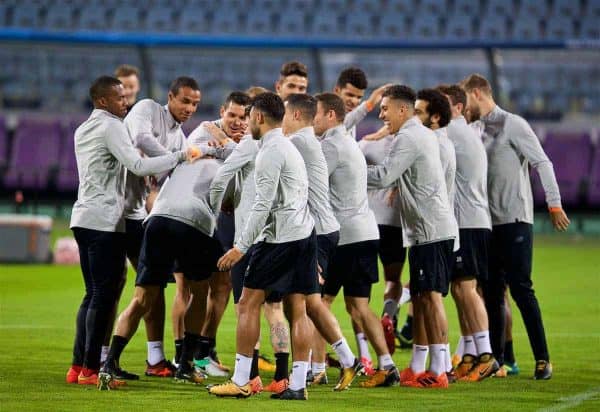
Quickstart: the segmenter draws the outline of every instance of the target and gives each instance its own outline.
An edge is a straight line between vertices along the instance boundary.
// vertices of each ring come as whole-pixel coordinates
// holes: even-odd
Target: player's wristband
[[[365,105],[366,105],[367,112],[371,112],[374,108],[374,106],[370,101],[366,101]]]
[[[562,208],[560,207],[549,207],[548,209],[550,213],[558,212],[562,211]]]

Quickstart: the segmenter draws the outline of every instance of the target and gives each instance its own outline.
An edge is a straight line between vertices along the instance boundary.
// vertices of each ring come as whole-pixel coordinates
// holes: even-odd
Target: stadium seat
[[[15,7],[13,10],[12,24],[9,26],[16,28],[22,28],[35,29],[41,27],[41,22],[40,15],[41,11],[40,8],[32,5],[31,7]]]
[[[354,2],[353,7],[353,12],[362,13],[362,12],[375,13],[381,13],[381,14],[385,13],[384,5],[382,1],[376,0],[363,0]]]
[[[598,17],[593,17],[587,16],[582,20],[579,34],[579,38],[583,40],[593,40],[597,41],[600,40],[600,26],[598,23]]]
[[[2,173],[8,162],[8,155],[7,151],[8,147],[8,136],[6,128],[5,118],[0,115],[0,171]]]
[[[246,24],[245,26],[247,34],[255,36],[267,36],[273,32],[273,16],[265,11],[260,9],[246,14]]]
[[[210,21],[207,16],[203,9],[195,8],[190,8],[189,10],[181,14],[178,27],[178,32],[185,34],[205,34],[210,33]]]
[[[306,13],[309,12],[313,12],[315,5],[315,0],[288,0],[288,9],[282,9],[279,11],[283,14],[287,14],[288,12],[301,11]]]
[[[409,32],[405,17],[401,14],[397,13],[386,13],[382,18],[379,25],[379,29],[378,33],[380,36],[384,36],[393,40],[406,40]]]
[[[419,13],[421,14],[435,16],[442,16],[448,13],[449,10],[448,5],[446,0],[421,0],[419,7]]]
[[[485,18],[491,18],[495,16],[502,16],[507,17],[513,15],[516,8],[513,0],[490,0],[487,2],[487,6],[485,10],[485,17],[482,22],[485,21]]]
[[[453,13],[456,14],[460,14],[472,17],[475,16],[479,16],[481,13],[481,4],[480,0],[454,0]]]
[[[56,7],[52,7],[48,10],[45,21],[45,28],[48,30],[65,31],[73,29],[74,25],[73,16],[73,10],[67,6],[63,8]]]
[[[105,30],[107,26],[107,16],[106,9],[102,7],[98,6],[89,6],[81,9],[76,27],[81,30],[87,30],[98,31]]]
[[[589,205],[595,207],[600,207],[600,145],[597,144],[596,150],[594,152],[589,179],[587,198]]]
[[[213,17],[211,34],[218,35],[223,35],[236,34],[241,32],[240,24],[240,20],[238,14],[234,12],[228,13],[219,13],[214,15]]]
[[[414,18],[410,36],[412,40],[424,41],[437,40],[441,38],[440,22],[438,18],[433,16],[417,16]]]
[[[572,0],[554,0],[552,5],[551,14],[553,18],[562,17],[567,17],[571,19],[579,18],[581,13],[580,2]]]
[[[250,5],[245,6],[247,7],[252,7],[253,10],[257,12],[267,13],[271,13],[279,11],[284,7],[280,1],[274,0],[256,0]],[[245,10],[243,4],[241,10]],[[231,1],[237,1],[235,0],[228,0]],[[247,2],[250,3],[252,2]]]
[[[519,42],[525,42],[538,41],[542,39],[539,20],[536,18],[520,18],[515,21],[513,26],[511,40]]]
[[[339,16],[335,13],[330,11],[322,10],[318,14],[314,15],[311,32],[312,36],[327,38],[327,37],[336,38],[340,38],[342,34],[341,26],[339,20]]]
[[[8,13],[9,15],[9,7],[5,4],[0,4],[0,27],[7,27],[9,22]]]
[[[48,121],[28,119],[20,119],[15,132],[8,169],[4,177],[4,186],[9,189],[20,189],[45,190],[48,186],[52,172],[58,164],[61,130],[59,121]]]
[[[81,122],[77,121],[70,121],[65,128],[63,137],[61,142],[60,157],[60,161],[57,175],[56,184],[57,189],[61,192],[68,192],[77,191],[79,182],[77,166],[74,148],[74,133]]]
[[[345,33],[348,38],[363,39],[373,38],[375,33],[373,29],[374,25],[374,17],[369,13],[365,12],[360,14],[356,13],[352,13],[347,15],[345,21]]]
[[[148,11],[145,21],[145,27],[146,31],[155,32],[172,32],[176,30],[175,23],[173,17],[173,12],[171,8],[167,6],[156,6]]]
[[[389,0],[387,3],[387,10],[391,13],[400,15],[405,16],[409,16],[414,14],[415,10],[415,2],[411,0]]]
[[[136,7],[129,7],[125,6],[114,9],[114,12],[110,26],[112,30],[119,32],[124,32],[141,31],[140,22],[140,10]]]
[[[574,25],[572,19],[568,17],[553,17],[546,20],[545,39],[551,41],[567,40],[575,37]]]
[[[445,39],[452,41],[467,41],[471,40],[475,37],[474,35],[472,19],[470,15],[464,14],[453,14],[446,19],[445,30]]]
[[[526,17],[537,20],[545,18],[548,13],[547,6],[547,2],[544,0],[520,0],[519,14],[521,18]]]
[[[586,3],[585,9],[582,17],[587,18],[599,19],[600,17],[600,0],[588,0]]]
[[[301,37],[306,34],[306,15],[304,11],[300,10],[292,10],[281,13],[279,16],[278,22],[275,27],[275,33],[284,36],[290,36]]]
[[[477,36],[480,41],[506,41],[509,37],[509,33],[507,27],[507,18],[500,14],[495,15],[489,15],[485,18],[480,21],[478,36]]]

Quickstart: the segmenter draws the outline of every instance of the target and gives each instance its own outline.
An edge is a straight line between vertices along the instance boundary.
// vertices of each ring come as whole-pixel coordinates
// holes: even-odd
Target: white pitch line
[[[563,397],[558,399],[559,404],[546,408],[541,409],[537,412],[554,412],[561,411],[575,407],[590,399],[595,397],[600,394],[600,387],[596,387],[589,390],[585,392],[580,393],[567,397]]]

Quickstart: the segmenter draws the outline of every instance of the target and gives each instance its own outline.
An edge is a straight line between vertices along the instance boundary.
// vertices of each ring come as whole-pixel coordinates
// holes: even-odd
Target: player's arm
[[[395,137],[390,151],[384,160],[382,164],[368,166],[367,183],[369,188],[386,188],[392,186],[411,165],[417,157],[418,152],[416,147],[409,136],[404,136],[400,135]]]
[[[162,173],[172,169],[178,164],[186,159],[188,155],[185,151],[180,151],[166,154],[162,156],[150,158],[143,158],[133,145],[123,124],[119,122],[113,122],[113,124],[107,126],[104,133],[107,147],[110,152],[129,170],[133,173],[139,176],[146,176],[148,175]]]
[[[382,127],[377,131],[373,133],[365,135],[362,139],[362,140],[369,141],[373,141],[380,140],[384,138],[390,134],[388,129],[385,125]]]
[[[321,146],[324,157],[327,164],[328,172],[329,177],[334,172],[337,167],[339,156],[338,150],[334,144],[327,140],[323,140],[321,143]]]
[[[560,193],[556,179],[552,163],[544,151],[535,133],[527,122],[517,117],[513,126],[513,130],[508,130],[513,145],[529,162],[539,175],[545,194],[545,196],[553,226],[558,230],[563,231],[568,228],[570,221],[562,208]]]
[[[236,146],[229,157],[225,161],[217,171],[210,186],[209,198],[209,202],[214,214],[217,215],[219,210],[228,185],[237,172],[253,159],[254,155],[254,151],[249,151],[247,145],[243,142]]]

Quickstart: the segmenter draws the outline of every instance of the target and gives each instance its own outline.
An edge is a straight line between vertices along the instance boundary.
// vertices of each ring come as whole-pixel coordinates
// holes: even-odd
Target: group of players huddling
[[[333,389],[342,392],[361,374],[360,387],[400,386],[443,389],[456,380],[473,382],[518,372],[507,327],[507,286],[522,315],[536,362],[534,379],[550,379],[552,372],[541,314],[531,281],[533,207],[528,167],[536,168],[545,191],[551,222],[560,231],[570,224],[562,208],[552,165],[527,121],[496,106],[489,82],[475,73],[459,83],[415,91],[406,85],[385,85],[377,88],[361,103],[368,85],[364,71],[354,67],[342,70],[333,91],[309,96],[307,67],[298,61],[283,64],[274,93],[260,87],[230,93],[221,107],[219,120],[201,123],[186,139],[181,126],[197,110],[202,94],[195,79],[180,76],[171,83],[166,106],[149,99],[135,103],[139,85],[138,71],[130,66],[121,66],[113,76],[101,76],[89,88],[95,110],[74,134],[80,184],[70,223],[78,245],[86,292],[77,315],[72,365],[67,374],[66,381],[111,390],[140,377],[121,368],[120,355],[144,318],[148,341],[147,376],[172,377],[178,382],[205,383],[208,376],[229,377],[229,369],[220,363],[216,349],[217,330],[232,289],[237,317],[235,366],[230,381],[207,386],[210,395],[248,397],[264,390],[283,400],[307,400],[307,385],[328,384],[326,366],[337,363],[341,374]],[[259,353],[260,314],[263,309],[270,328],[275,361],[273,382],[263,387],[259,372],[266,360]],[[166,284],[174,279],[176,287],[172,318],[177,353],[171,363],[163,352]],[[358,343],[358,356],[351,350],[330,307],[341,289]],[[442,300],[450,290],[456,304],[462,337],[452,358],[448,341],[448,324]],[[127,257],[137,272],[134,295],[115,323],[116,309],[125,281]],[[378,280],[378,256],[383,266],[386,284],[381,321],[369,306],[372,287]],[[384,126],[357,142],[356,125],[378,107]],[[397,341],[413,350],[410,364],[400,372],[391,358]],[[398,307],[410,301],[406,325],[398,332]],[[410,278],[404,288],[399,280],[408,250]],[[378,356],[376,368],[371,360],[368,343]],[[338,360],[325,350],[329,343]],[[290,348],[293,368],[288,371]]]

